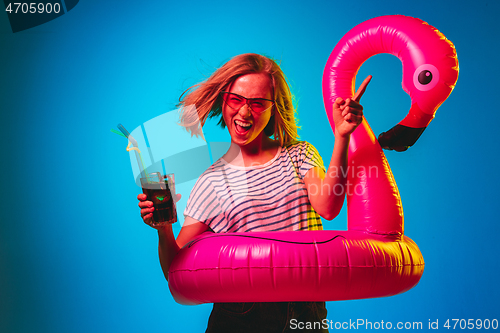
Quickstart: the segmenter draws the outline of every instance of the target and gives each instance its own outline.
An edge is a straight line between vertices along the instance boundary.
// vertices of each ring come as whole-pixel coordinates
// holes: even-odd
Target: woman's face
[[[246,103],[238,111],[230,107],[223,101],[222,110],[223,118],[231,136],[232,142],[241,147],[250,144],[262,144],[263,131],[268,123],[272,113],[272,107],[261,113],[257,113],[251,110]],[[255,73],[242,76],[235,80],[228,91],[229,92],[248,98],[257,98],[272,99],[271,82],[269,75],[262,73]]]

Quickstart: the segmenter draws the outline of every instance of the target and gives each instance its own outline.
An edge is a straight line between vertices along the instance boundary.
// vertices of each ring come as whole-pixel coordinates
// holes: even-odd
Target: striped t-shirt
[[[306,187],[303,179],[308,170],[317,166],[324,170],[323,160],[317,151],[310,143],[295,141],[285,147],[280,147],[274,158],[265,164],[256,166],[246,167],[235,166],[228,163],[222,158],[218,160],[201,175],[191,192],[184,214],[206,224],[215,232],[277,231],[322,230],[321,217],[315,212],[310,203]]]

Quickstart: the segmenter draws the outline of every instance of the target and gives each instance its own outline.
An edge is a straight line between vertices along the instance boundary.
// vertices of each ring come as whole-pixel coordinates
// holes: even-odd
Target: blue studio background
[[[493,0],[461,1],[263,1],[241,2],[81,0],[70,12],[48,23],[13,34],[6,13],[0,13],[0,121],[1,127],[0,322],[0,332],[204,332],[212,305],[182,306],[173,301],[158,262],[156,232],[141,222],[136,197],[140,190],[134,183],[125,139],[111,132],[119,122],[132,129],[157,116],[173,109],[182,91],[202,80],[233,55],[249,52],[261,53],[279,59],[297,98],[302,138],[314,144],[327,162],[333,148],[333,136],[324,112],[321,85],[323,67],[336,42],[356,24],[379,15],[400,14],[417,17],[435,26],[456,45],[461,70],[456,88],[416,145],[404,153],[386,152],[402,197],[405,215],[405,233],[419,245],[427,265],[420,283],[407,293],[387,298],[327,303],[328,319],[338,322],[361,319],[376,322],[422,322],[425,329],[430,319],[444,325],[445,319],[499,319],[498,203],[498,124],[500,116],[495,98],[498,88],[498,18],[500,2]],[[377,134],[390,128],[407,114],[411,101],[401,88],[401,63],[395,56],[379,55],[368,60],[359,72],[358,81],[369,74],[374,76],[362,100],[369,123]],[[228,136],[211,124],[206,128],[209,141],[225,141]],[[346,229],[345,209],[336,220],[324,224],[327,229]]]

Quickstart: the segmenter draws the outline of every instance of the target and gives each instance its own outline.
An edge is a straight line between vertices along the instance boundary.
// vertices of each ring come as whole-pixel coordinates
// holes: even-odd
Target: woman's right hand
[[[153,216],[154,206],[153,202],[148,200],[147,195],[143,193],[142,193],[137,196],[137,199],[140,201],[138,205],[141,209],[141,216],[143,219],[144,223],[151,226],[153,225]]]
[[[154,204],[152,201],[148,200],[147,195],[143,193],[142,193],[137,196],[137,199],[140,201],[138,205],[141,209],[141,216],[143,219],[144,223],[154,228],[158,228],[160,224],[156,225],[153,219]],[[180,193],[176,193],[174,197],[174,202],[176,203],[181,199],[181,195]]]

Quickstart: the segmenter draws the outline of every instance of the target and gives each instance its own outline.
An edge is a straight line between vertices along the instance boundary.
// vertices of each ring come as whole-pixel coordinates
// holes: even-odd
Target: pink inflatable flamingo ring
[[[349,147],[348,162],[357,172],[348,172],[348,180],[354,190],[347,193],[348,231],[260,232],[213,234],[203,234],[182,248],[169,268],[169,287],[175,300],[182,304],[227,302],[333,301],[390,296],[404,292],[417,285],[424,271],[424,260],[418,246],[404,234],[403,213],[400,195],[382,148],[404,150],[415,142],[432,119],[437,109],[450,94],[458,77],[458,63],[453,45],[437,30],[419,19],[402,16],[383,16],[366,21],[353,28],[337,44],[327,62],[323,78],[324,100],[328,117],[333,129],[332,106],[337,97],[345,99],[353,97],[356,72],[367,58],[379,53],[390,53],[399,57],[403,64],[403,88],[410,95],[412,103],[409,113],[400,123],[377,139],[365,119],[352,134]]]

